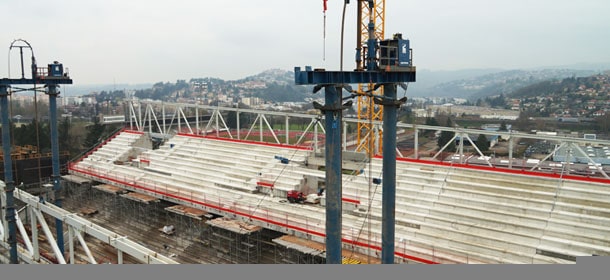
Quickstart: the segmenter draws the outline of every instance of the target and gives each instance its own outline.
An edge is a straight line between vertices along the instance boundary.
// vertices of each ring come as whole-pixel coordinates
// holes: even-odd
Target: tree
[[[607,115],[600,116],[595,119],[595,122],[596,132],[600,134],[609,134],[610,132],[610,114],[605,114]]]
[[[455,150],[455,142],[450,140],[452,140],[455,134],[455,133],[451,131],[442,131],[438,139],[437,143],[439,147],[439,149],[443,147],[449,142],[451,141],[447,148],[450,152]],[[447,120],[446,127],[450,127],[448,128],[454,127],[450,118],[447,118]]]
[[[398,110],[398,119],[403,122],[408,123],[413,123],[414,121],[414,115],[411,108],[406,106],[402,107]]]
[[[507,126],[505,121],[502,121],[500,126],[499,131],[507,131]]]
[[[227,125],[230,129],[237,129],[237,112],[233,111],[229,111],[225,120],[225,121]],[[242,129],[247,126],[250,118],[247,113],[241,112],[240,111],[239,118],[240,128],[243,128]],[[238,108],[245,109],[249,109],[250,107],[242,103],[239,103]]]
[[[59,142],[58,140],[59,146],[60,151],[68,151],[71,157],[78,153],[80,148],[80,137],[77,137],[71,132],[72,128],[72,124],[69,118],[65,117],[59,124],[58,126]]]
[[[425,125],[434,126],[439,126],[439,125],[436,119],[431,117],[426,117],[425,124]],[[433,136],[436,130],[425,130],[424,133],[424,135],[429,137]]]
[[[104,125],[100,123],[98,118],[94,118],[94,123],[88,127],[87,128],[87,135],[83,144],[87,149],[92,148],[97,145],[100,141],[105,129]]]
[[[31,123],[15,128],[13,132],[14,134],[14,145],[19,146],[29,145],[36,146],[40,152],[50,149],[51,144],[50,141],[50,131],[49,127],[47,123],[41,123],[35,120],[34,119]]]
[[[529,119],[532,115],[531,111],[527,110],[525,110],[520,112],[519,116],[514,124],[518,130],[523,131],[527,131],[531,128],[531,123],[530,119]]]
[[[484,134],[479,134],[479,135],[475,143],[481,152],[485,152],[489,150],[490,146],[487,138]]]

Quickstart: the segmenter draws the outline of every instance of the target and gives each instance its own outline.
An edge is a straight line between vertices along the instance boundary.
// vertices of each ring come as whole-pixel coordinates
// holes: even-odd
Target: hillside
[[[570,68],[518,70],[484,69],[472,69],[444,71],[419,70],[417,74],[417,82],[409,84],[407,95],[413,97],[445,97],[464,98],[472,101],[502,94],[506,96],[514,92],[527,95],[528,90],[535,90],[541,87],[547,90],[551,90],[549,82],[568,78],[577,78],[589,76],[602,72],[601,70],[585,70],[586,65]],[[294,72],[280,69],[271,69],[237,80],[226,80],[214,77],[194,78],[188,80],[179,80],[175,83],[167,82],[160,82],[149,85],[143,85],[135,91],[135,97],[170,101],[176,98],[193,96],[193,94],[212,94],[259,98],[266,101],[277,102],[297,102],[312,97],[312,86],[298,86],[294,84]],[[121,85],[108,85],[105,90],[116,89],[135,89],[135,86]],[[74,93],[79,90],[68,88],[65,92]],[[592,67],[588,69],[604,69]],[[104,87],[100,85],[97,90]],[[524,91],[519,90],[530,87]]]
[[[312,87],[298,86],[294,84],[294,72],[278,69],[270,69],[255,75],[234,81],[235,85],[240,85],[252,83],[264,84],[266,86],[256,87],[251,89],[250,93],[253,97],[257,97],[266,100],[277,102],[299,102],[310,96]]]
[[[440,83],[426,90],[429,96],[456,97],[472,100],[503,94],[506,95],[521,88],[547,80],[560,79],[568,77],[575,77],[588,76],[597,73],[590,70],[552,69],[546,69],[544,70],[514,70],[491,73],[480,76]]]
[[[298,86],[294,85],[294,76],[293,72],[277,69],[271,69],[258,74],[237,80],[225,80],[218,78],[211,77],[199,78],[193,78],[186,82],[186,80],[179,80],[174,83],[165,83],[161,82],[154,84],[151,88],[136,90],[134,95],[139,98],[170,101],[179,99],[200,98],[204,95],[212,99],[217,96],[218,101],[223,102],[236,103],[241,97],[254,98],[259,98],[262,100],[274,102],[296,102],[303,101],[308,97],[311,92],[311,87]]]
[[[582,96],[593,96],[598,97],[607,95],[610,88],[610,71],[603,74],[584,77],[571,77],[562,79],[548,80],[529,85],[515,91],[508,95],[509,98],[517,98],[524,99],[552,95],[556,97],[562,97],[576,94]]]

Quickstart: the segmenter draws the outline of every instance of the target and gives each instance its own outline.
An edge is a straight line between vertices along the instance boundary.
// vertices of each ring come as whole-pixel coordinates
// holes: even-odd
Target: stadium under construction
[[[118,263],[325,263],[325,210],[326,200],[323,149],[324,127],[320,125],[320,116],[229,108],[151,102],[130,104],[130,122],[100,145],[69,164],[69,174],[62,176],[62,191],[58,194],[50,190],[33,195],[16,188],[19,259],[27,262]],[[610,201],[606,166],[598,166],[597,175],[570,175],[571,164],[553,163],[563,166],[554,170],[541,168],[541,162],[526,161],[503,167],[485,164],[470,164],[458,150],[447,160],[420,157],[414,145],[407,156],[397,156],[395,263],[574,263],[577,256],[610,255]],[[342,254],[344,263],[381,263],[381,204],[382,158],[349,151],[358,145],[343,137]],[[477,133],[506,133],[511,147],[515,138],[529,137],[573,145],[609,146],[608,141],[500,132],[477,131]],[[311,120],[305,131],[280,131],[267,125],[268,119],[281,117],[288,123],[300,117]],[[250,129],[230,129],[224,126],[226,111],[245,110],[238,113],[257,116],[251,124],[242,124]],[[62,220],[68,236],[65,245],[69,248],[62,253],[52,232],[54,218]],[[165,125],[154,122],[155,113],[168,110],[184,118]],[[415,137],[421,130],[433,128],[399,124],[399,130]],[[189,114],[211,114],[211,118],[204,123],[184,121]],[[63,210],[52,204],[57,194],[63,201]],[[303,194],[301,201],[289,199],[294,190]],[[471,130],[455,129],[456,135],[473,134]],[[152,141],[159,138],[165,139],[157,148]],[[145,114],[136,114],[138,108],[145,110]],[[3,219],[3,233],[8,232]],[[357,120],[345,119],[346,124]]]
[[[385,40],[383,23],[385,5],[383,1],[357,0],[358,21],[355,71],[337,71],[295,67],[295,84],[312,86],[314,93],[324,89],[324,104],[313,102],[320,115],[279,112],[135,100],[126,101],[126,126],[86,153],[67,164],[68,174],[60,174],[56,103],[60,85],[73,83],[63,65],[57,61],[38,68],[30,44],[18,39],[10,46],[21,51],[21,79],[0,79],[0,102],[3,129],[9,126],[8,96],[18,91],[44,91],[49,99],[52,174],[49,181],[32,194],[14,183],[10,128],[2,130],[5,181],[1,187],[0,263],[416,263],[575,263],[579,256],[610,255],[610,179],[607,167],[591,158],[593,147],[610,147],[610,141],[602,140],[397,123],[397,110],[407,99],[397,97],[397,90],[416,80],[410,41],[398,33]],[[531,138],[556,144],[556,148],[541,159],[514,159],[515,139]],[[468,135],[482,135],[507,141],[507,158],[492,158],[483,154]],[[418,144],[424,131],[449,131],[454,136],[439,150]],[[32,51],[31,78],[26,78],[23,61],[23,49]],[[342,111],[352,106],[356,98],[358,119],[343,118]],[[290,130],[295,119],[308,124],[305,129]],[[13,85],[34,85],[30,90]],[[173,118],[167,124],[168,111]],[[245,123],[241,116],[250,115]]]

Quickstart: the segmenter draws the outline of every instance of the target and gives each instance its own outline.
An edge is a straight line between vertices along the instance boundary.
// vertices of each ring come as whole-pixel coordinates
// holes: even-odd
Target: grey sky
[[[310,65],[331,70],[339,70],[340,23],[343,0],[329,0],[327,14],[326,57],[324,61],[322,0],[228,0],[224,1],[192,0],[158,1],[154,0],[0,0],[0,7],[0,48],[7,50],[14,39],[22,38],[31,43],[40,66],[58,59],[68,68],[76,84],[142,83],[211,76],[226,79],[237,79],[271,68],[292,70],[294,66]],[[610,0],[386,0],[386,38],[398,31],[411,40],[415,63],[418,69],[443,70],[474,68],[523,68],[581,63],[610,63]],[[347,9],[344,55],[344,69],[352,69],[354,64],[356,0],[352,0]],[[10,51],[11,77],[17,76],[18,51]],[[8,75],[8,55],[0,55],[0,78]]]

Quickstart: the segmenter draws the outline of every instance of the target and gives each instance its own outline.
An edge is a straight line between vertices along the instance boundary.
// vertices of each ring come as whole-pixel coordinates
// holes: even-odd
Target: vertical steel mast
[[[383,107],[378,105],[373,102],[373,96],[383,96],[383,88],[374,89],[374,85],[370,83],[358,84],[358,92],[363,94],[357,95],[357,118],[362,121],[357,123],[357,139],[358,151],[365,151],[371,156],[381,153],[383,145],[382,142],[382,132],[376,125],[369,121],[383,121]],[[363,71],[367,70],[366,57],[371,57],[370,52],[375,52],[378,50],[369,48],[369,40],[382,40],[385,36],[385,0],[358,0],[357,16],[356,59],[356,66],[358,71]]]

